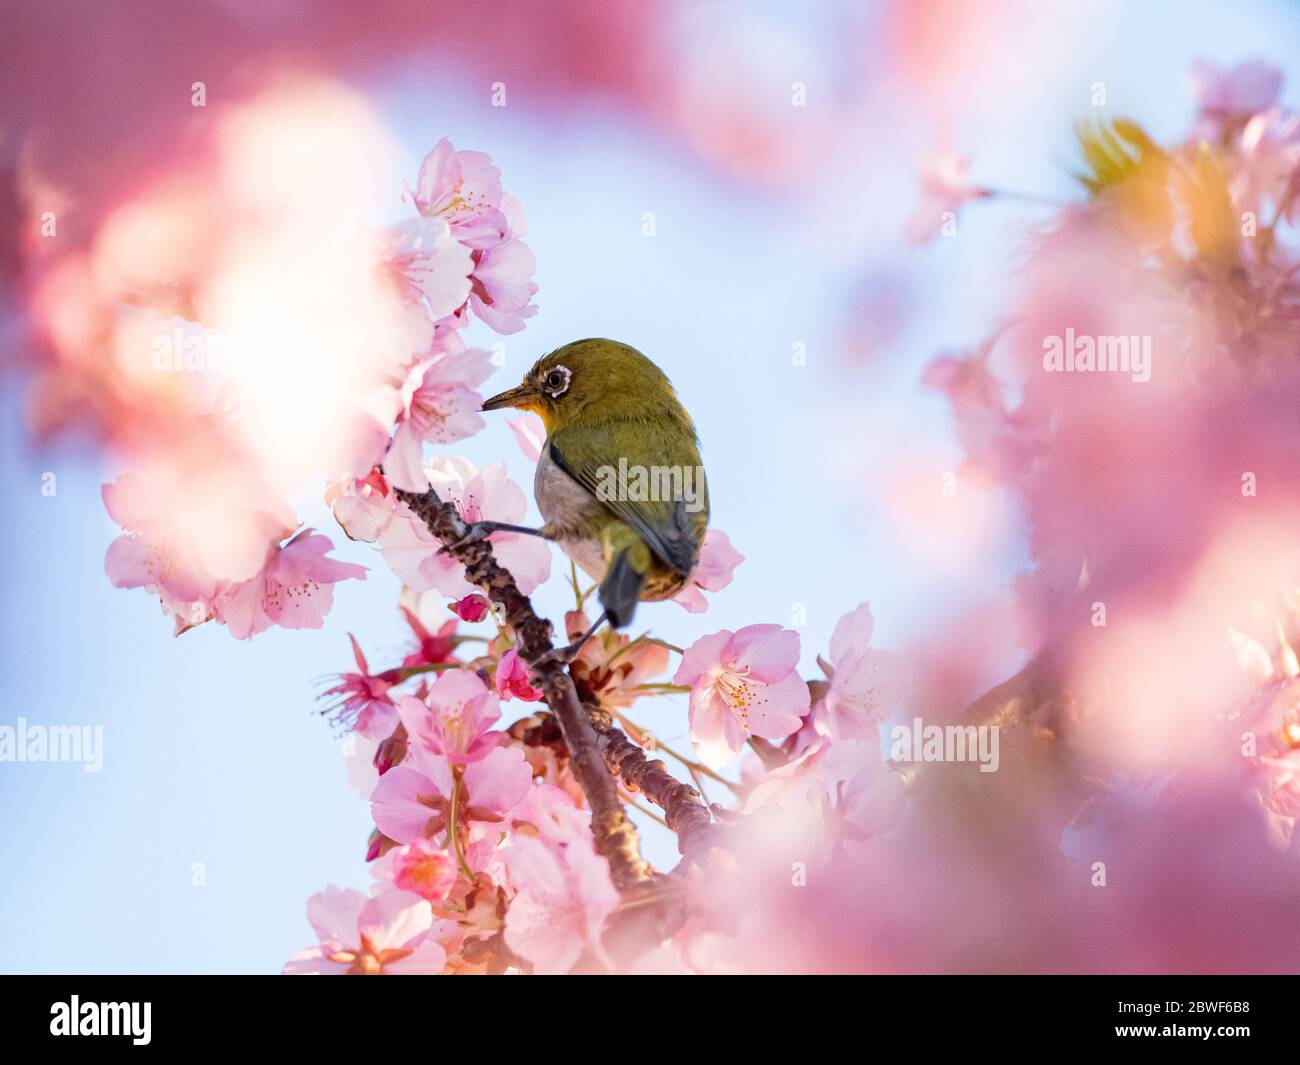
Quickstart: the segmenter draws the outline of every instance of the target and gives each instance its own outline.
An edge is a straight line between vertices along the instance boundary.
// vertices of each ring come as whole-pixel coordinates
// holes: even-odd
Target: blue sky
[[[978,572],[955,572],[917,557],[874,503],[893,458],[921,445],[958,458],[943,403],[916,383],[921,368],[936,351],[970,345],[990,328],[1026,211],[996,203],[965,214],[961,238],[912,251],[897,237],[914,201],[910,170],[932,133],[903,106],[884,143],[860,145],[861,168],[823,175],[797,201],[751,191],[697,167],[679,146],[593,100],[544,119],[524,105],[492,110],[451,71],[365,86],[404,140],[405,171],[393,174],[394,197],[439,136],[492,154],[528,212],[528,239],[537,254],[540,314],[507,343],[507,361],[484,391],[511,386],[538,354],[580,336],[607,335],[636,345],[665,367],[697,421],[710,478],[714,520],[748,558],[706,615],[689,615],[671,603],[644,608],[637,621],[681,646],[711,631],[766,620],[790,625],[795,604],[804,604],[805,671],[842,613],[870,600],[881,646],[897,645],[964,601],[1000,593],[1023,560],[1019,538],[1010,534]],[[350,665],[346,633],[355,632],[375,662],[404,639],[394,604],[399,586],[372,549],[339,536],[313,485],[293,500],[300,519],[332,535],[342,557],[371,566],[370,580],[341,584],[323,631],[272,631],[242,644],[210,625],[176,639],[149,596],[113,590],[103,576],[103,552],[117,531],[101,507],[98,487],[117,471],[72,439],[37,451],[24,438],[15,380],[3,382],[0,475],[6,508],[0,563],[6,622],[0,660],[7,698],[0,722],[103,723],[104,771],[89,775],[76,765],[0,765],[0,795],[10,815],[0,835],[0,965],[14,971],[272,971],[313,939],[303,913],[306,898],[329,882],[364,888],[368,808],[345,784],[340,740],[314,711],[315,680]],[[959,145],[974,152],[976,180],[1057,197],[1070,196],[1071,121],[1087,113],[1088,86],[1105,80],[1112,112],[1141,118],[1158,135],[1181,132],[1192,115],[1185,71],[1198,56],[1226,64],[1259,55],[1288,69],[1287,100],[1295,101],[1300,17],[1290,4],[1077,5],[1045,56],[988,56],[991,67],[1024,61],[1024,83],[970,99],[955,130]],[[847,366],[839,351],[848,303],[866,285],[901,284],[910,312],[885,352],[868,367]],[[500,416],[459,451],[482,465],[506,460],[518,480],[532,476]],[[669,742],[685,737],[684,705],[663,699],[636,714]],[[790,28],[813,54],[831,50],[824,19]],[[558,619],[568,592],[557,578],[535,600]],[[671,861],[671,843],[658,830],[646,836],[651,857]],[[808,365],[791,366],[791,344],[806,344]],[[41,495],[42,473],[56,473],[57,495]],[[656,236],[641,236],[643,212],[656,213]],[[477,324],[469,340],[498,339]],[[194,886],[195,863],[202,863],[206,886]]]

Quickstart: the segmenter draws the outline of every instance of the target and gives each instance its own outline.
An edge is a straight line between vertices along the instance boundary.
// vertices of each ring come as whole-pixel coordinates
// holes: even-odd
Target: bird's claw
[[[581,650],[585,640],[577,643],[551,649],[540,656],[532,665],[534,672],[540,672],[549,666],[557,665],[564,668],[570,666]]]
[[[455,541],[443,545],[437,553],[441,555],[486,540],[495,529],[493,523],[486,521],[480,521],[467,524],[465,533]]]

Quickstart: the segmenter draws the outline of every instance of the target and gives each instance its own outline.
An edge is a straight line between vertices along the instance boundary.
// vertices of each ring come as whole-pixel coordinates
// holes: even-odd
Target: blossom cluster
[[[276,395],[240,396],[240,385],[265,386],[269,367],[235,367],[231,398],[183,424],[180,442],[134,448],[133,459],[147,472],[125,475],[104,490],[110,515],[127,531],[109,550],[105,569],[118,587],[141,587],[157,595],[179,633],[209,620],[228,626],[236,637],[247,638],[274,625],[290,628],[319,627],[331,605],[333,583],[366,575],[363,567],[330,559],[328,538],[299,529],[282,496],[311,476],[327,475],[326,497],[349,537],[374,541],[389,524],[395,507],[392,487],[422,491],[429,483],[423,468],[423,444],[452,444],[483,428],[478,387],[492,370],[489,351],[466,346],[461,332],[474,319],[501,334],[515,333],[535,311],[534,255],[525,242],[522,209],[502,188],[499,170],[484,153],[457,150],[444,139],[427,155],[405,200],[412,217],[377,232],[355,232],[326,251],[356,258],[340,268],[360,285],[361,317],[387,315],[378,351],[365,336],[339,353],[351,361],[327,387],[337,429],[314,424],[309,430],[334,437],[321,454],[283,463],[283,451],[270,460],[246,438],[250,407],[311,401],[286,388]],[[451,459],[438,486],[454,481],[468,515],[505,508],[513,519],[521,518],[526,500],[501,470],[478,471]],[[549,562],[540,545],[520,544],[516,562],[530,587],[545,578]],[[386,556],[405,578],[417,552],[394,530],[385,541]],[[410,581],[412,587],[453,586],[447,566]],[[255,320],[250,327],[274,333],[284,322]],[[293,357],[256,347],[262,361]]]
[[[375,827],[366,850],[373,880],[369,892],[330,887],[310,899],[307,914],[320,942],[289,959],[284,972],[340,974],[563,972],[612,969],[603,936],[623,902],[592,839],[590,811],[552,717],[543,709],[503,725],[504,703],[540,701],[506,628],[462,599],[448,604],[437,590],[417,594],[408,587],[401,606],[414,642],[398,664],[375,672],[353,637],[356,670],[342,674],[323,695],[330,718],[351,732],[348,779],[369,804]],[[895,658],[870,647],[873,619],[866,604],[841,619],[830,645],[826,682],[810,685],[798,676],[799,635],[771,624],[705,635],[683,652],[672,682],[687,693],[695,758],[676,755],[690,770],[715,776],[735,763],[747,742],[762,743],[764,758],[751,751],[734,786],[747,816],[794,818],[825,841],[865,842],[890,829],[902,810],[902,779],[881,758],[877,730],[897,697]],[[654,751],[656,739],[627,718],[637,700],[661,694],[674,650],[650,638],[605,631],[584,644],[570,671],[582,697],[619,716],[637,742]],[[700,971],[727,964],[726,939],[691,923],[638,965]],[[570,634],[585,632],[589,620],[579,607],[565,617]],[[422,618],[445,608],[455,614],[433,630]],[[491,626],[487,635],[457,629],[466,623]]]
[[[1031,564],[1013,583],[1014,638],[995,646],[953,637],[1008,609],[992,594],[958,626],[944,626],[915,653],[931,666],[918,705],[959,709],[996,675],[989,659],[1018,643],[1027,666],[971,705],[968,720],[1002,726],[1001,770],[960,795],[945,795],[936,774],[921,773],[911,789],[932,815],[914,820],[857,878],[866,894],[897,877],[919,885],[961,881],[961,906],[942,908],[928,887],[907,898],[885,894],[869,913],[842,895],[826,903],[819,927],[858,914],[860,935],[840,956],[864,952],[881,968],[1112,971],[1289,970],[1294,965],[1300,764],[1296,647],[1300,646],[1300,560],[1293,537],[1300,499],[1297,471],[1300,331],[1300,117],[1280,104],[1282,73],[1249,61],[1226,71],[1198,63],[1191,78],[1197,113],[1185,138],[1160,144],[1133,118],[1078,125],[1079,195],[1031,222],[1002,320],[968,351],[940,355],[923,379],[947,399],[964,461],[957,472],[964,494],[1005,501],[1022,526]],[[927,240],[971,204],[1003,195],[969,180],[966,160],[949,157],[929,169],[910,235]],[[998,937],[963,932],[961,914],[980,913]],[[916,931],[910,954],[888,944],[889,928]],[[1140,374],[1118,356],[1125,343],[1151,360]],[[1063,339],[1082,342],[1077,360],[1053,359]],[[1199,943],[1190,926],[1217,929],[1216,944]],[[985,532],[974,524],[957,532],[977,546]]]

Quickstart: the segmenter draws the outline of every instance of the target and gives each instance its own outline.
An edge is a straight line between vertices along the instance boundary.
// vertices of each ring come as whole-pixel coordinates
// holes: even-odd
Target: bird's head
[[[509,407],[536,412],[543,420],[548,436],[558,428],[582,425],[598,425],[612,421],[668,418],[689,422],[667,377],[652,361],[632,347],[609,339],[593,338],[572,342],[540,358],[524,377],[521,385],[485,400],[481,408],[486,411]]]

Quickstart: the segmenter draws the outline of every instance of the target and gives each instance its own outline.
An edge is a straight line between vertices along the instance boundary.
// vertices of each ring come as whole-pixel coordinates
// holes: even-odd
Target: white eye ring
[[[553,398],[558,398],[568,390],[572,376],[572,370],[562,365],[557,365],[548,372],[543,384],[543,391]],[[561,375],[563,379],[561,383],[553,386],[549,385],[550,379],[557,373]]]

